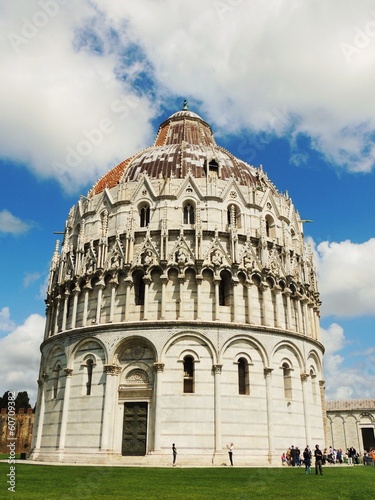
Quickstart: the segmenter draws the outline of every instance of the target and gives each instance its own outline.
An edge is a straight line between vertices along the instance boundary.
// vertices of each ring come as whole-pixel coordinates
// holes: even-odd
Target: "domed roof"
[[[187,109],[185,100],[184,109],[173,114],[164,122],[160,126],[153,146],[144,149],[119,164],[104,175],[91,189],[88,196],[93,196],[120,183],[135,181],[142,175],[146,173],[151,179],[164,178],[183,178],[189,173],[196,178],[202,178],[207,177],[207,173],[212,168],[216,169],[219,178],[224,180],[235,178],[241,185],[256,186],[259,182],[256,169],[237,158],[228,151],[216,144],[211,128],[199,115]]]

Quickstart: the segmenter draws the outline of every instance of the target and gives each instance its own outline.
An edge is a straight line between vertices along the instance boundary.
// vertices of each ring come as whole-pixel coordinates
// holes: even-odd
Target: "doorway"
[[[363,448],[364,450],[369,451],[370,449],[375,447],[375,445],[374,428],[370,427],[371,428],[362,428],[361,431],[362,432]]]
[[[125,402],[124,407],[123,436],[122,451],[122,456],[143,456],[146,454],[147,432],[148,402]]]

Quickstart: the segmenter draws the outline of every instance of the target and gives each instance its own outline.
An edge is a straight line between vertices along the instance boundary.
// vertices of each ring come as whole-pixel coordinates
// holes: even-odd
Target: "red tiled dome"
[[[119,183],[130,181],[136,181],[144,172],[151,178],[184,178],[188,172],[196,178],[206,177],[208,162],[215,161],[218,166],[220,179],[235,178],[240,184],[252,186],[258,185],[258,181],[255,168],[238,159],[229,152],[216,144],[211,128],[200,116],[188,110],[184,109],[173,114],[164,122],[160,126],[153,146],[147,148],[137,153],[133,156],[125,160],[108,172],[95,184],[88,195],[92,196]]]

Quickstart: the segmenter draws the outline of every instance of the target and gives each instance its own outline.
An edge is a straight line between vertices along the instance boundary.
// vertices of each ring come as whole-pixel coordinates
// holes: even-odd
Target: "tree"
[[[27,391],[20,391],[22,392],[18,392],[15,402],[16,404],[16,411],[17,413],[19,409],[26,409],[31,408],[29,397]]]
[[[29,397],[27,391],[21,391],[17,393],[15,401],[15,412],[17,413],[19,409],[26,409],[31,408]],[[0,408],[8,408],[9,395],[11,391],[6,391],[0,399]]]

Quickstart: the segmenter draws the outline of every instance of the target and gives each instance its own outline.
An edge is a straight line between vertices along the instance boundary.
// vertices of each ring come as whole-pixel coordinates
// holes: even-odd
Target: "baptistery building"
[[[324,350],[319,337],[319,295],[312,251],[305,244],[301,217],[288,194],[279,192],[262,168],[247,164],[216,143],[210,126],[184,104],[184,109],[171,115],[159,128],[154,144],[134,154],[106,173],[68,213],[62,245],[58,241],[52,258],[46,303],[46,328],[42,345],[37,411],[30,459],[47,461],[136,464],[170,464],[172,443],[176,443],[179,464],[219,465],[227,461],[227,444],[234,442],[236,464],[280,464],[280,454],[292,444],[302,446],[324,444],[326,433],[322,359]]]

